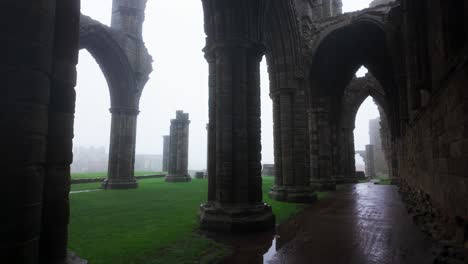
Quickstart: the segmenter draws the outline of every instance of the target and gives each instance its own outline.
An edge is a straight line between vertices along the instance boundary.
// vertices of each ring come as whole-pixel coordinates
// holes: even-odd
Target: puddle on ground
[[[295,219],[293,218],[277,226],[275,230],[266,232],[250,234],[243,234],[231,236],[218,234],[209,232],[204,232],[201,234],[218,242],[229,246],[233,248],[233,253],[220,262],[222,264],[267,264],[276,259],[276,254],[282,246],[286,245],[289,241],[295,237],[297,230],[297,225]]]
[[[292,218],[281,224],[273,231],[263,233],[238,235],[234,236],[202,233],[208,237],[233,248],[233,253],[219,263],[225,264],[260,264],[289,263],[305,264],[316,263],[349,264],[385,264],[396,263],[401,264],[432,263],[431,241],[426,239],[424,235],[413,223],[399,197],[397,188],[390,186],[382,186],[367,183],[363,184],[340,186],[336,192],[328,199],[322,200],[311,205]]]

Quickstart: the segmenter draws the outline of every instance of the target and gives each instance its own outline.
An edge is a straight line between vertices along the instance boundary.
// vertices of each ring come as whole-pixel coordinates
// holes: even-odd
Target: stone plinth
[[[278,201],[288,202],[303,203],[309,203],[313,202],[317,200],[317,195],[314,191],[313,187],[309,186],[282,186],[274,185],[271,189],[269,193],[269,197]]]
[[[169,152],[169,159],[168,174],[165,179],[166,182],[187,182],[191,181],[191,177],[188,173],[188,154],[189,132],[189,114],[182,111],[176,111],[176,119],[171,120]]]
[[[206,203],[200,206],[200,224],[201,228],[211,230],[223,232],[240,232],[261,231],[270,229],[275,226],[275,216],[273,215],[271,207],[265,203],[259,203],[255,205],[220,205],[216,203]]]

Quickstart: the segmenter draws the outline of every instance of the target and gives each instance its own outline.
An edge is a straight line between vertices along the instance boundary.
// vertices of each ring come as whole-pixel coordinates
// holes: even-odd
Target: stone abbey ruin
[[[421,226],[435,239],[466,247],[468,239],[468,3],[463,0],[416,0],[374,1],[370,9],[342,14],[342,0],[202,0],[205,21],[206,45],[204,51],[209,72],[208,177],[207,201],[199,207],[200,228],[219,232],[253,232],[274,228],[275,218],[271,206],[262,201],[259,61],[264,55],[267,60],[274,120],[275,182],[269,194],[273,199],[290,202],[314,202],[319,190],[335,190],[337,184],[356,181],[353,129],[357,109],[366,97],[373,96],[381,114],[381,147],[391,180],[399,189],[404,202],[417,217]],[[100,66],[110,88],[112,120],[108,178],[102,186],[107,189],[126,189],[138,187],[133,174],[137,120],[140,96],[152,70],[151,59],[141,38],[147,0],[113,0],[112,24],[108,27],[80,13],[80,0],[6,0],[0,2],[2,33],[0,64],[3,81],[0,100],[1,147],[3,171],[0,258],[2,263],[47,264],[67,264],[70,174],[75,103],[76,67],[79,49],[88,49]],[[169,173],[167,180],[187,180],[186,150],[171,140],[168,144],[170,156],[164,164]],[[172,127],[183,142],[188,131],[188,117],[179,112]],[[355,72],[364,65],[371,73],[364,78],[355,78]],[[173,155],[183,155],[183,162],[175,165]]]

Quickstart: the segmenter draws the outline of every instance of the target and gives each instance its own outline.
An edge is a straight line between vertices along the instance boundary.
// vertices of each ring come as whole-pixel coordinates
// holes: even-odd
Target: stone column
[[[163,162],[162,160],[163,165],[161,166],[163,166],[162,170],[165,172],[168,172],[169,166],[170,148],[170,136],[168,135],[164,136],[163,137]]]
[[[311,185],[317,190],[336,190],[336,184],[332,176],[332,158],[330,118],[330,107],[327,99],[323,99],[312,103],[312,107],[309,111],[310,154],[311,178]]]
[[[40,243],[40,263],[55,264],[61,264],[65,262],[67,255],[69,212],[70,170],[73,156],[72,151],[73,128],[75,105],[76,65],[78,61],[78,45],[79,39],[80,5],[79,1],[56,1],[56,15],[53,68],[48,119],[47,153],[45,169],[42,217],[42,225]]]
[[[210,140],[209,155],[210,159],[209,180],[209,201],[200,207],[200,224],[202,229],[219,230],[231,232],[242,231],[252,231],[269,229],[274,227],[275,219],[270,206],[262,202],[261,175],[260,110],[260,93],[259,64],[261,57],[261,50],[251,43],[244,43],[236,42],[219,43],[206,51],[210,69]],[[215,177],[215,185],[210,183]],[[212,82],[214,77],[216,81],[214,86]]]
[[[307,156],[306,152],[307,138],[307,119],[305,97],[299,90],[299,86],[291,84],[296,82],[289,82],[291,87],[280,89],[272,94],[273,100],[274,135],[275,151],[275,165],[276,169],[275,182],[269,193],[270,198],[281,201],[306,203],[315,201],[317,198],[316,194],[310,185],[307,173]]]
[[[189,132],[189,114],[182,111],[176,111],[176,119],[171,119],[170,136],[169,159],[168,174],[165,179],[166,182],[187,182],[191,181],[191,177],[188,173],[188,154]]]
[[[216,202],[216,179],[217,181],[216,172],[216,112],[217,98],[216,94],[217,86],[217,79],[216,70],[217,64],[213,52],[208,52],[204,54],[209,66],[209,74],[208,78],[209,92],[209,119],[207,135],[208,136],[207,147],[207,168],[208,190],[208,202]]]
[[[137,118],[139,111],[135,109],[125,108],[111,108],[110,110],[112,114],[111,133],[109,154],[108,177],[101,186],[105,189],[128,189],[137,188],[137,182],[134,176],[135,148],[136,140],[136,134]]]
[[[365,162],[366,170],[366,176],[369,178],[374,178],[376,177],[375,168],[374,149],[374,146],[372,145],[366,145],[366,158]]]
[[[2,19],[0,23],[3,39],[0,43],[0,64],[2,80],[0,102],[0,150],[2,173],[2,189],[0,193],[0,201],[2,201],[2,216],[0,220],[0,254],[2,263],[11,263],[34,264],[38,263],[41,226],[44,178],[44,170],[43,166],[46,159],[46,147],[47,143],[49,95],[51,86],[55,20],[55,4],[45,0],[25,0],[20,3],[16,1],[1,1]]]

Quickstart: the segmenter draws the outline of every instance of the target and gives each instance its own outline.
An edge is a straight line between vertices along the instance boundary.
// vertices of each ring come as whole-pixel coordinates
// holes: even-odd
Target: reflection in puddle
[[[276,246],[276,242],[277,236],[275,236],[272,242],[272,244],[268,251],[263,255],[263,264],[268,264],[273,258],[277,251]]]

